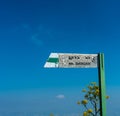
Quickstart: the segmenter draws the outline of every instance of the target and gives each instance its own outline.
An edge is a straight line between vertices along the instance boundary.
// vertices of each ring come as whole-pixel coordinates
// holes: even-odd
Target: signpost
[[[98,68],[99,80],[100,96],[100,116],[106,116],[106,99],[105,86],[105,82],[104,65],[104,54],[101,53],[97,54],[78,54],[70,53],[72,54],[68,53],[51,53],[47,61],[44,66],[46,68]]]
[[[105,84],[105,75],[104,62],[104,54],[100,53],[98,55],[98,75],[99,73],[98,77],[99,75],[99,80],[100,94],[100,106],[101,112],[100,110],[101,116],[106,116],[106,92],[105,87],[106,89]]]

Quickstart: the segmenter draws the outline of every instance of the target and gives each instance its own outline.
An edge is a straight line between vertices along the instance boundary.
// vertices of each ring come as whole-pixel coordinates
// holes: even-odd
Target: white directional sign
[[[83,66],[83,68],[87,67],[85,68],[90,67],[97,67],[97,55],[93,54],[59,54],[59,67],[64,67],[69,68],[67,67],[73,68],[71,67],[75,68],[74,67],[82,68]]]
[[[98,56],[97,54],[76,54],[70,53],[72,54],[68,53],[51,53],[45,65],[43,66],[47,68],[51,67],[55,68],[53,67],[64,68],[95,68],[99,65],[98,64],[97,62]]]

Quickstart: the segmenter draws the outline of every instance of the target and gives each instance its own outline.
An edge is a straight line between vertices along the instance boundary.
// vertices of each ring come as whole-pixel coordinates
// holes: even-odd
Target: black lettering
[[[69,62],[69,65],[74,65],[74,63],[73,62]]]
[[[73,56],[69,56],[69,60],[72,60],[73,58]]]
[[[80,59],[78,55],[77,58],[78,59]]]
[[[90,65],[92,63],[88,62],[77,62],[74,64],[79,65]]]
[[[85,59],[90,59],[92,57],[89,56],[85,56]]]

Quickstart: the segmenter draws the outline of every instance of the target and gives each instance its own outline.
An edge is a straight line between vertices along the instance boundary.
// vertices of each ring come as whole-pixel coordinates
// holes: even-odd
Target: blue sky
[[[29,2],[26,0],[14,0],[10,1],[5,0],[0,2],[0,102],[3,104],[0,104],[0,112],[37,112],[46,113],[53,112],[78,113],[81,109],[76,105],[76,101],[82,97],[81,93],[81,89],[86,86],[89,82],[94,81],[98,81],[97,74],[97,69],[44,69],[43,67],[46,60],[51,52],[78,53],[97,53],[101,52],[105,54],[105,63],[106,83],[107,93],[111,98],[107,103],[108,109],[107,111],[109,116],[114,116],[112,115],[120,116],[120,111],[118,110],[120,107],[118,99],[120,98],[119,90],[120,88],[120,73],[119,69],[120,63],[119,61],[120,57],[119,53],[120,49],[120,6],[119,8],[120,2],[115,0],[116,1],[108,0],[110,1],[82,0],[73,0],[75,1],[67,0],[56,1],[54,0],[30,0]]]

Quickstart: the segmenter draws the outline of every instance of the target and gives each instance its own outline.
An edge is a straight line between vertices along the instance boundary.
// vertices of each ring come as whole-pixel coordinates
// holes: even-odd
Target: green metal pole
[[[100,116],[106,116],[106,95],[105,82],[105,75],[104,62],[104,54],[103,53],[99,53],[98,56],[98,66],[99,80],[100,94]]]

